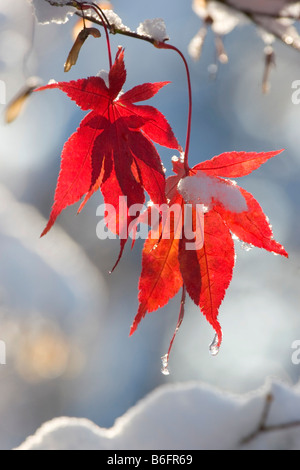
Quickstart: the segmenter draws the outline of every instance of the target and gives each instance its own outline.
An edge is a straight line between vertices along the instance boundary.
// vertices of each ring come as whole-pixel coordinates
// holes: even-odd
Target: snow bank
[[[230,395],[199,383],[180,384],[159,387],[117,420],[112,428],[104,429],[85,419],[69,418],[58,418],[43,425],[34,436],[29,437],[17,450],[164,450],[191,450],[196,449],[205,450],[238,449],[257,450],[262,449],[269,450],[278,449],[291,450],[300,449],[300,426],[281,426],[300,420],[300,386],[290,387],[284,384],[275,382],[266,384],[261,390],[242,396]],[[265,415],[265,430],[259,432],[246,443],[243,439],[252,435]],[[273,399],[266,414],[267,398],[270,394]]]

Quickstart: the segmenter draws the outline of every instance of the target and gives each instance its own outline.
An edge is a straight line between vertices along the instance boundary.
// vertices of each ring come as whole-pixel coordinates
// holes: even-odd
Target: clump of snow
[[[167,34],[166,27],[164,20],[161,18],[156,18],[154,19],[148,19],[141,23],[137,29],[137,33],[143,36],[146,36],[151,38],[155,40],[156,41],[161,42],[165,41],[169,39]]]
[[[76,12],[76,8],[70,4],[70,0],[28,0],[33,6],[35,15],[39,23],[44,24],[48,24],[52,22],[60,24],[66,23],[69,19],[69,16],[74,14]],[[105,15],[109,23],[117,29],[124,31],[130,31],[130,28],[124,25],[121,18],[115,13],[111,10],[105,10]],[[99,16],[97,12],[91,8],[90,10],[85,11],[85,18],[94,18],[99,20]]]
[[[58,83],[59,82],[54,79],[50,79],[48,82],[48,85],[54,85]]]
[[[300,427],[287,425],[300,421],[300,390],[299,385],[293,388],[281,383],[273,382],[252,393],[238,396],[225,393],[201,383],[178,384],[159,387],[121,417],[117,419],[113,427],[109,429],[100,428],[89,420],[73,418],[58,418],[43,425],[34,436],[29,437],[17,450],[147,450],[171,449],[175,450],[295,450],[300,448]],[[264,425],[266,432],[259,429],[260,423]]]
[[[205,206],[210,207],[216,202],[220,204],[230,211],[239,213],[247,210],[247,204],[238,187],[231,181],[209,176],[204,173],[199,171],[196,175],[182,178],[179,183],[177,189],[184,199],[186,203],[197,204],[202,204]]]
[[[131,31],[130,28],[123,24],[122,20],[116,13],[111,10],[105,10],[105,15],[107,18],[110,24],[115,26],[118,29],[124,31]]]
[[[71,2],[68,0],[60,0],[56,1],[48,0],[28,0],[30,4],[32,4],[37,21],[42,24],[48,24],[52,22],[60,24],[66,23],[68,20],[70,15],[73,15],[75,11],[74,7],[66,5]]]
[[[112,10],[104,10],[104,13],[110,25],[115,27],[117,29],[123,31],[131,32],[130,28],[123,24],[123,22],[121,18]],[[96,19],[99,20],[99,15],[93,10],[91,10],[85,14],[86,18],[87,18],[91,17]]]

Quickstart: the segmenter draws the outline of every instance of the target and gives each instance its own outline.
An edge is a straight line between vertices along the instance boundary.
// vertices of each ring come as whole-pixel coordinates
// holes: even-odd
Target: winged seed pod
[[[41,85],[41,79],[35,76],[28,78],[24,86],[18,93],[10,102],[7,106],[5,112],[5,121],[8,125],[18,118],[23,109],[26,104],[28,99],[34,90],[36,88]]]
[[[101,35],[100,31],[96,28],[83,28],[85,29],[81,30],[77,37],[73,46],[69,54],[66,62],[64,66],[64,70],[65,72],[69,72],[70,70],[77,62],[80,51],[87,38],[91,35],[95,38],[97,38],[101,37]]]

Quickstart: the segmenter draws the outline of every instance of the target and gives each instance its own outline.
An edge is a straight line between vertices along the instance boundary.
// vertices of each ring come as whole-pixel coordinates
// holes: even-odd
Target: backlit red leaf
[[[233,178],[237,177],[241,177],[249,174],[260,167],[264,163],[271,158],[281,153],[282,149],[281,151],[256,153],[254,152],[229,152],[216,156],[211,159],[197,165],[192,169],[195,171],[201,170],[206,172],[207,174],[217,176]]]
[[[148,312],[152,312],[166,305],[170,299],[177,294],[183,283],[179,267],[178,252],[180,235],[182,228],[182,216],[181,212],[176,214],[170,213],[170,217],[168,221],[170,223],[168,233],[164,229],[161,222],[156,235],[154,231],[149,231],[149,236],[145,243],[142,256],[142,271],[139,283],[139,308],[129,334],[133,334],[141,320]],[[181,208],[183,201],[180,195],[173,199],[172,204],[177,204]]]
[[[219,213],[229,228],[238,238],[246,243],[250,244],[259,248],[263,248],[268,251],[287,257],[289,256],[283,246],[274,239],[272,228],[268,219],[259,204],[251,194],[242,188],[238,188],[247,202],[248,210],[240,213],[228,211],[223,206],[217,205],[215,206],[215,210]]]
[[[231,282],[234,265],[234,258],[235,254],[233,241],[230,233],[219,214],[213,211],[210,211],[204,215],[204,244],[202,248],[198,250],[186,250],[187,241],[183,236],[179,246],[179,258],[181,274],[188,293],[197,306],[198,305],[208,321],[214,328],[218,337],[218,348],[222,340],[222,331],[218,320],[219,308],[224,298],[226,290]]]
[[[183,286],[181,305],[176,328],[166,355],[162,357],[163,365],[162,373],[168,373],[168,363],[170,351],[177,332],[183,320],[185,296],[186,291],[216,331],[216,337],[211,346],[211,351],[215,354],[219,349],[222,339],[222,331],[218,318],[220,306],[231,281],[235,262],[235,251],[232,233],[245,242],[250,244],[287,257],[288,255],[283,246],[274,240],[272,229],[267,218],[258,203],[251,194],[224,177],[246,175],[280,152],[271,152],[261,154],[235,152],[225,154],[195,166],[187,172],[182,161],[173,159],[173,169],[176,175],[168,178],[166,182],[166,192],[169,203],[169,212],[172,213],[174,201],[181,204],[181,217],[176,217],[177,231],[180,235],[179,242],[171,231],[169,239],[162,239],[162,224],[160,224],[160,233],[153,239],[147,238],[143,253],[142,273],[140,279],[139,308],[131,330],[132,335],[141,320],[147,313],[164,306]],[[191,205],[192,215],[192,233],[194,237],[187,236],[186,229],[187,218],[185,209]],[[149,210],[145,219],[149,221]]]
[[[146,84],[136,87],[122,95],[121,92],[126,79],[126,72],[124,62],[124,51],[120,48],[108,76],[109,87],[101,77],[93,77],[76,81],[51,84],[38,90],[58,88],[64,92],[84,110],[92,111],[85,117],[76,133],[71,137],[64,147],[62,155],[61,169],[55,194],[55,200],[48,223],[42,235],[48,232],[63,209],[85,197],[80,210],[94,192],[100,188],[103,192],[106,204],[113,204],[118,211],[117,196],[124,196],[127,200],[128,208],[133,204],[143,204],[145,200],[144,192],[147,192],[154,203],[161,204],[165,202],[165,177],[160,158],[152,142],[172,148],[178,148],[178,143],[169,124],[161,113],[152,107],[134,105],[133,102],[150,98],[169,82]],[[128,216],[127,227],[131,220]],[[118,226],[115,233],[119,234]]]

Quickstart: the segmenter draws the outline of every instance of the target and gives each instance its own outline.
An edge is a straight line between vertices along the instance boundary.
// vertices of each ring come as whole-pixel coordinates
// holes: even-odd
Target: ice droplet
[[[161,357],[162,365],[161,371],[163,375],[167,375],[166,376],[170,374],[168,367],[168,360],[169,356],[170,355],[166,354],[165,355]]]
[[[253,246],[250,244],[244,242],[241,244],[241,248],[245,251],[248,252],[252,250]]]
[[[219,348],[218,343],[219,342],[218,335],[216,334],[212,342],[209,347],[209,350],[212,356],[216,356],[219,352]]]

